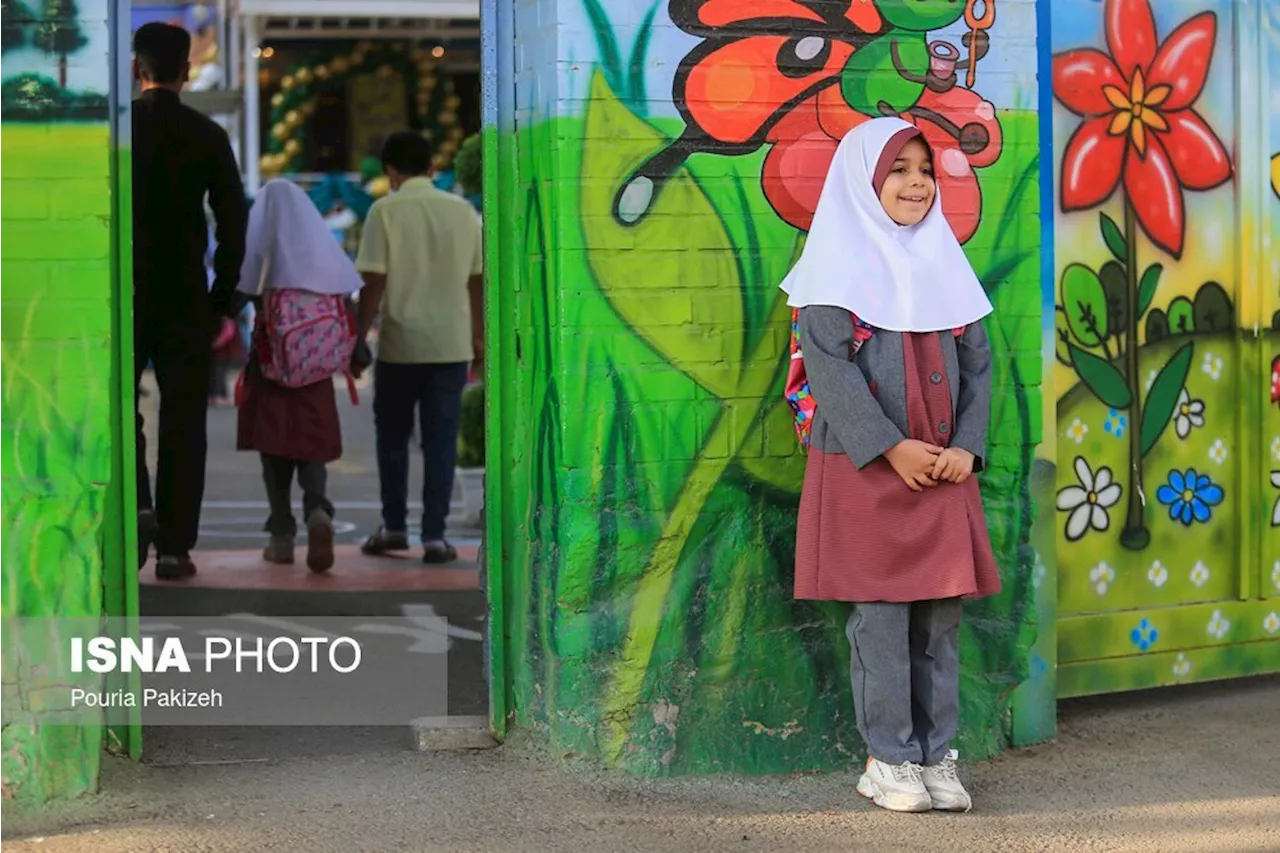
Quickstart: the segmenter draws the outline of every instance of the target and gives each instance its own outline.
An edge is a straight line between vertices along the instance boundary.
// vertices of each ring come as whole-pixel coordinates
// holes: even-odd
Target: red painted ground
[[[262,561],[260,549],[223,551],[197,551],[193,556],[199,571],[193,578],[179,581],[161,581],[155,577],[153,563],[147,563],[140,575],[140,583],[148,585],[232,589],[329,591],[339,592],[476,590],[480,587],[475,547],[457,546],[460,558],[454,563],[441,566],[422,564],[420,549],[390,557],[370,557],[360,553],[358,544],[335,547],[335,564],[329,571],[318,575],[311,572],[305,565],[305,546],[301,542],[295,553],[295,564],[286,567]]]

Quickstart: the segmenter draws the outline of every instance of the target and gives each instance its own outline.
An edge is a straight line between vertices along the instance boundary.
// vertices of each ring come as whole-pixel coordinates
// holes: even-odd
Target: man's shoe
[[[858,793],[871,800],[878,806],[887,810],[902,812],[927,812],[933,808],[931,797],[922,780],[922,769],[917,763],[905,762],[899,765],[892,765],[869,757],[864,773],[857,784]]]
[[[274,564],[289,565],[294,564],[294,556],[295,538],[291,535],[272,535],[263,551],[263,561]]]
[[[196,566],[188,555],[181,556],[163,555],[156,560],[156,578],[164,580],[179,580],[186,579],[196,574]]]
[[[933,809],[941,810],[969,812],[972,807],[971,797],[959,780],[956,770],[956,753],[953,749],[942,761],[935,765],[922,767],[922,780],[930,796]]]
[[[143,509],[138,512],[138,537],[137,546],[139,571],[144,567],[150,556],[150,550],[158,531],[158,523],[154,509]]]
[[[327,571],[334,564],[334,531],[331,517],[324,510],[317,509],[307,518],[308,540],[307,565],[311,571],[318,573]]]
[[[361,547],[362,554],[377,556],[396,551],[407,551],[410,547],[406,531],[390,531],[381,526],[365,540]]]
[[[453,562],[459,557],[455,548],[444,540],[425,543],[424,547],[423,562],[427,564],[443,564]]]

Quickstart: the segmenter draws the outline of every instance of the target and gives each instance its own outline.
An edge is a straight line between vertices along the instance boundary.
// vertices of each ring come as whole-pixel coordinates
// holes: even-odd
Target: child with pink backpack
[[[291,489],[295,475],[302,492],[308,546],[307,565],[314,573],[328,570],[333,565],[333,506],[326,496],[327,464],[343,454],[333,375],[346,372],[353,403],[356,395],[348,369],[356,343],[354,318],[348,300],[363,284],[352,263],[333,238],[316,207],[296,184],[279,178],[264,184],[251,210],[240,289],[254,297],[257,316],[249,358],[237,384],[238,425],[237,449],[259,452],[270,510],[265,529],[270,538],[262,556],[268,563],[293,564],[297,524],[292,512]]]

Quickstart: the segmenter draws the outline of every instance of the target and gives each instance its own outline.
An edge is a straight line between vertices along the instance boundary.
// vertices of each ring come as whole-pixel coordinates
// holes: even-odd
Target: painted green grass
[[[504,410],[526,419],[535,446],[512,454],[513,468],[509,512],[528,523],[507,544],[516,704],[526,724],[548,727],[560,749],[613,759],[638,772],[772,772],[843,765],[862,750],[853,728],[841,605],[818,606],[790,599],[796,492],[803,461],[779,398],[786,320],[776,289],[797,248],[798,234],[773,215],[758,184],[762,153],[737,159],[697,154],[656,200],[646,223],[624,230],[606,214],[613,194],[632,169],[680,128],[649,125],[607,99],[594,99],[586,121],[562,119],[538,125],[515,138],[523,238],[499,249],[526,297],[513,310],[527,336]],[[1026,493],[1039,407],[1015,381],[1039,375],[1039,307],[1034,148],[1035,115],[1006,114],[1006,155],[983,174],[988,217],[971,246],[998,309],[990,330],[1002,388],[992,433],[1001,440],[986,480],[993,540],[1008,582],[1001,597],[972,605],[964,641],[966,676],[963,747],[968,755],[990,754],[1005,742],[1003,709],[1010,689],[1025,676],[1030,631],[1030,502]],[[662,322],[689,310],[694,324]]]
[[[1059,465],[1056,478],[1056,490],[1079,483],[1071,461],[1077,456],[1086,460],[1093,471],[1105,466],[1126,491],[1117,505],[1107,508],[1111,527],[1106,531],[1089,530],[1078,542],[1068,541],[1064,532],[1068,513],[1056,510],[1059,575],[1059,614],[1066,615],[1227,599],[1235,597],[1241,572],[1242,500],[1248,492],[1239,462],[1238,401],[1243,392],[1233,334],[1181,336],[1141,348],[1139,357],[1141,384],[1189,340],[1196,346],[1186,387],[1190,398],[1204,403],[1204,426],[1194,427],[1185,439],[1179,437],[1172,422],[1145,460],[1146,519],[1152,538],[1146,550],[1131,551],[1121,548],[1117,537],[1124,520],[1124,500],[1130,487],[1127,472],[1127,422],[1078,385],[1059,402]],[[1212,507],[1209,521],[1187,526],[1170,518],[1169,506],[1158,501],[1157,492],[1173,470],[1185,472],[1189,467],[1209,477],[1227,493],[1222,504]],[[1257,514],[1260,508],[1253,504],[1244,511]],[[1248,522],[1251,529],[1263,519]]]
[[[2,503],[4,654],[6,721],[3,736],[5,795],[32,801],[89,791],[96,780],[102,733],[94,727],[43,726],[24,710],[34,693],[51,686],[47,670],[39,664],[42,653],[17,641],[12,617],[98,617],[102,611],[102,524],[111,469],[108,231],[97,217],[108,211],[109,136],[105,125],[6,125],[1,132],[5,175],[3,252],[5,308],[0,356],[3,390],[0,399],[0,467],[4,478]],[[80,218],[53,219],[47,207],[52,195],[46,182],[31,190],[21,177],[58,178],[76,191],[61,213],[81,213]]]

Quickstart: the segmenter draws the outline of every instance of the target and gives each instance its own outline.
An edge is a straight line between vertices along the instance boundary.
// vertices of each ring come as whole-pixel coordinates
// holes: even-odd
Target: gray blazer
[[[806,373],[816,405],[810,444],[825,453],[845,453],[860,470],[907,436],[906,389],[902,333],[877,330],[850,361],[854,324],[849,310],[831,306],[809,306],[799,311],[799,332]],[[991,397],[991,352],[982,322],[975,322],[958,339],[950,332],[939,332],[953,406],[951,445],[971,451],[975,457],[974,471],[981,470],[985,456]]]

